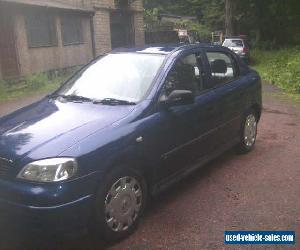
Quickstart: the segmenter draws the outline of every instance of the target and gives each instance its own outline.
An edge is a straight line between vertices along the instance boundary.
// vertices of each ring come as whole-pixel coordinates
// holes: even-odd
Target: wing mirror
[[[162,98],[160,101],[161,104],[163,104],[163,106],[171,107],[172,106],[177,106],[193,104],[195,101],[195,97],[192,91],[186,90],[173,90],[167,98]]]

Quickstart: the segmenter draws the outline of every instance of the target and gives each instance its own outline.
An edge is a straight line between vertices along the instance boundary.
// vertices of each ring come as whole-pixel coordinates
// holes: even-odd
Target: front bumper
[[[95,198],[94,194],[97,187],[98,174],[94,174],[67,182],[58,184],[45,184],[45,185],[12,181],[8,181],[0,180],[0,227],[17,229],[29,231],[38,231],[45,232],[47,231],[63,233],[71,232],[81,230],[87,226],[92,214],[92,210]]]

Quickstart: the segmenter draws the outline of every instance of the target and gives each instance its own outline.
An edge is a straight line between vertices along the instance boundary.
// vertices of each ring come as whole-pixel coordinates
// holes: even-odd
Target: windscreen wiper
[[[77,102],[93,102],[93,100],[87,97],[80,96],[76,95],[62,95],[56,94],[58,95],[53,95],[49,97],[52,98],[57,98],[59,97],[65,99],[66,101]]]
[[[106,99],[98,100],[94,100],[93,103],[96,104],[113,105],[136,105],[136,103],[134,102],[112,98],[104,98]]]

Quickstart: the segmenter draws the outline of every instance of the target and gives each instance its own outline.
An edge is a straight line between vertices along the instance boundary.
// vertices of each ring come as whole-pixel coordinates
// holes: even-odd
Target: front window
[[[66,96],[78,96],[94,100],[115,99],[132,102],[136,102],[141,101],[149,89],[157,73],[163,62],[165,56],[161,55],[155,55],[131,53],[125,53],[123,54],[109,54],[96,61],[83,70],[79,72],[62,87],[56,94]]]
[[[193,94],[197,95],[204,89],[202,75],[203,77],[203,71],[201,53],[191,54],[179,59],[173,67],[169,73],[166,80],[164,88],[164,95],[169,96],[173,90],[189,90],[193,92]]]

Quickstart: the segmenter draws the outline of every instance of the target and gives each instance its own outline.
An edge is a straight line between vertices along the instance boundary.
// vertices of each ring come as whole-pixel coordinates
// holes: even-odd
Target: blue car
[[[19,110],[0,119],[0,222],[5,221],[23,226],[27,229],[49,229],[59,232],[88,228],[104,239],[110,241],[120,240],[134,230],[143,211],[148,197],[154,195],[232,147],[236,147],[239,152],[246,153],[252,150],[256,141],[257,127],[261,114],[262,105],[261,82],[259,75],[248,67],[230,50],[220,46],[198,44],[194,45],[171,45],[117,50],[94,60],[71,77],[54,93],[35,103]]]

